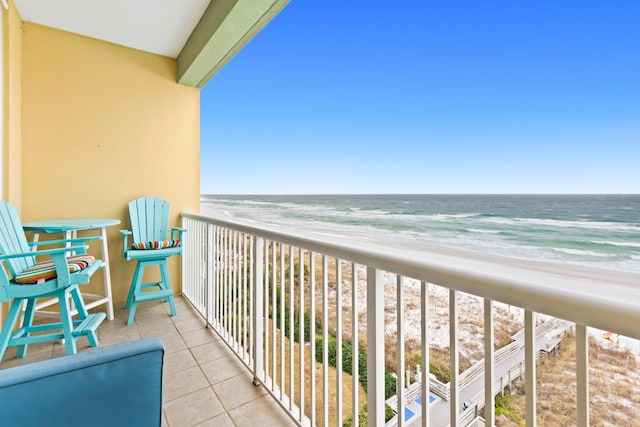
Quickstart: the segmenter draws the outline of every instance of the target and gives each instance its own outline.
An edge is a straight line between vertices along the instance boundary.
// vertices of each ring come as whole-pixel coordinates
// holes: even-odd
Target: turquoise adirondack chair
[[[0,201],[0,276],[0,302],[11,302],[10,308],[0,333],[0,361],[9,346],[18,346],[17,358],[26,355],[29,344],[64,339],[67,354],[76,354],[76,340],[85,335],[93,348],[99,345],[96,330],[106,316],[103,312],[90,314],[86,310],[78,285],[88,284],[93,273],[102,267],[102,260],[96,260],[86,253],[85,241],[99,239],[95,237],[28,243],[15,207],[3,201]],[[37,298],[57,298],[60,312],[60,320],[55,322],[33,324]],[[59,246],[68,244],[73,246],[33,251],[32,246],[55,245]],[[69,299],[73,299],[79,319],[73,321]],[[23,302],[27,304],[20,327],[14,331],[22,310]],[[36,262],[36,256],[47,258],[42,262]],[[76,252],[74,256],[66,256],[72,252]]]
[[[127,323],[129,325],[133,323],[137,303],[159,299],[163,299],[169,303],[172,317],[176,314],[172,288],[167,266],[167,259],[174,255],[180,255],[182,251],[181,240],[182,232],[187,231],[179,228],[168,229],[170,203],[163,199],[151,197],[143,197],[129,202],[129,211],[132,230],[121,230],[124,240],[124,257],[128,260],[136,260],[137,264],[126,303],[125,308],[130,310]],[[142,283],[145,267],[159,265],[161,281]],[[128,240],[129,235],[133,237],[131,245]],[[145,290],[149,288],[156,288],[158,289]]]

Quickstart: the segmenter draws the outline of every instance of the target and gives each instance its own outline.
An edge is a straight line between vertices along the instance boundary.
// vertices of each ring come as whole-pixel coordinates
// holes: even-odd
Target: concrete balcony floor
[[[134,326],[125,326],[128,312],[121,308],[116,309],[114,321],[105,320],[98,330],[100,346],[104,346],[149,337],[158,337],[164,342],[165,351],[163,403],[163,425],[168,427],[207,426],[291,426],[296,425],[265,390],[252,384],[252,377],[246,368],[210,328],[205,328],[205,323],[186,300],[176,296],[176,317],[170,317],[168,304],[157,301],[142,303],[137,308]],[[16,347],[9,348],[1,364],[1,369],[66,355],[64,347],[61,343],[43,343],[29,346],[28,355],[21,359],[15,359]],[[78,340],[78,352],[86,351],[90,348],[85,338]]]

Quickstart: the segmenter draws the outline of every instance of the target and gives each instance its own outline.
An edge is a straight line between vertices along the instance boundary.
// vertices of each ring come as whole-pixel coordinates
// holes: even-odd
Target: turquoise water
[[[569,263],[629,272],[640,273],[640,195],[304,195],[258,196],[202,195],[202,212],[221,211],[228,215],[264,223],[282,225],[299,231],[310,230],[332,234],[346,234],[395,241],[400,246],[405,242],[418,247],[421,243],[526,259]]]

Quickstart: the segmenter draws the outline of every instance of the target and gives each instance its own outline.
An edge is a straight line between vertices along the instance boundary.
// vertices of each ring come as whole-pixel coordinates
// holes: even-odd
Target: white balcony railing
[[[395,350],[396,372],[405,372],[405,281],[411,279],[420,282],[421,377],[418,386],[405,387],[404,375],[397,375],[396,394],[390,401],[396,414],[390,423],[397,425],[459,425],[467,425],[475,416],[470,410],[463,410],[463,389],[473,380],[483,377],[480,391],[464,399],[471,402],[473,408],[494,406],[494,395],[514,377],[536,378],[536,359],[540,351],[536,315],[540,313],[568,321],[576,332],[576,419],[579,426],[589,425],[588,349],[587,328],[592,327],[640,339],[640,287],[607,279],[605,275],[565,275],[561,268],[547,269],[521,261],[509,266],[450,254],[404,250],[353,240],[311,237],[241,221],[183,213],[184,241],[183,268],[183,293],[253,374],[255,384],[262,384],[299,425],[340,425],[348,417],[357,425],[361,411],[360,372],[366,372],[366,397],[368,426],[385,426],[385,312],[392,311],[396,317]],[[449,322],[450,384],[430,387],[429,364],[429,284],[447,287],[449,295]],[[467,293],[484,299],[484,360],[465,373],[459,374],[459,341],[458,302],[460,293]],[[494,301],[524,309],[524,334],[520,341],[494,352]],[[449,406],[444,415],[432,413],[426,397],[414,419],[404,420],[405,409],[415,396],[430,396],[430,390]],[[525,381],[527,426],[536,425],[536,381]],[[385,278],[395,276],[395,303],[391,310],[385,306]],[[498,364],[519,352],[522,361],[509,368],[505,374],[495,374]],[[366,363],[359,361],[358,343],[366,343]],[[346,342],[354,343],[350,360],[342,357]],[[351,381],[345,381],[343,359],[350,363]],[[486,425],[494,425],[493,411],[485,411]],[[361,301],[366,301],[366,316],[359,316]],[[359,331],[366,334],[366,339],[360,340]]]

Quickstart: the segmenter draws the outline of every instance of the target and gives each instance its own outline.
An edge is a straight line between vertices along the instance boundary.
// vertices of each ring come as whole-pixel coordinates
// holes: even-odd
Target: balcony
[[[329,238],[311,238],[245,223],[185,214],[182,219],[187,232],[181,282],[177,263],[170,266],[176,290],[184,293],[177,318],[168,318],[163,304],[142,304],[134,327],[124,327],[124,312],[98,330],[102,345],[149,336],[161,336],[167,346],[165,421],[169,426],[225,421],[252,426],[251,413],[267,424],[333,425],[350,417],[355,425],[367,401],[369,425],[385,425],[385,404],[396,414],[389,423],[400,425],[468,425],[483,406],[492,406],[494,396],[516,377],[526,384],[526,417],[528,425],[535,425],[537,403],[536,376],[536,358],[557,344],[547,338],[552,323],[537,324],[545,315],[564,320],[556,327],[575,331],[577,378],[568,395],[575,401],[576,424],[586,426],[597,402],[590,394],[588,330],[594,328],[638,339],[640,314],[638,282],[618,283],[604,276],[569,277],[561,270],[541,271],[526,262],[500,269],[490,263],[433,253],[421,253]],[[183,55],[153,51],[90,34],[86,37],[51,21],[22,17],[15,3],[27,5],[34,2],[9,0],[3,12],[3,198],[19,207],[24,222],[53,217],[111,217],[126,223],[125,203],[142,195],[154,194],[173,201],[172,223],[179,223],[179,211],[197,211],[199,203],[199,91],[191,86],[201,87],[286,4],[286,0],[266,2],[211,2],[210,19],[227,16],[218,26],[204,25]],[[446,291],[451,381],[442,385],[427,375],[431,340],[426,326],[433,320],[428,298],[435,288]],[[482,306],[483,358],[460,373],[461,332],[460,310],[470,294]],[[385,352],[396,352],[394,372],[403,372],[406,365],[409,308],[419,310],[420,371],[405,388],[405,375],[398,375],[393,397],[385,396]],[[525,332],[508,347],[493,349],[497,305],[505,304],[522,312]],[[133,267],[122,260],[119,234],[109,230],[115,302],[124,302]],[[18,361],[7,355],[0,368],[61,355],[61,346],[33,346],[28,357]],[[362,360],[353,350],[349,368],[342,366],[348,342],[363,343],[368,352]],[[103,23],[119,34],[122,13],[114,12],[115,20]],[[404,303],[411,288],[422,301],[413,308]],[[417,404],[416,397],[434,396],[434,406]],[[385,342],[388,317],[394,317],[392,338]],[[72,8],[49,16],[75,16],[80,12]],[[144,19],[134,19],[134,34],[150,34],[139,29]],[[367,385],[350,379],[367,370]],[[500,361],[512,357],[522,361],[503,368]],[[151,178],[142,170],[149,164],[159,171]],[[101,288],[100,278],[87,287]],[[215,377],[221,370],[232,377]],[[233,3],[242,6],[218,11]],[[157,21],[162,34],[167,26]],[[488,412],[487,425],[495,422]],[[604,401],[611,408],[618,402]]]

